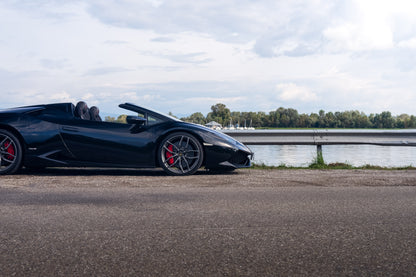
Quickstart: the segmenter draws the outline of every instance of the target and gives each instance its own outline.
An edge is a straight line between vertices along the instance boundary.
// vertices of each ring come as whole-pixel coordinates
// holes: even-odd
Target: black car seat
[[[94,106],[92,106],[89,110],[90,116],[90,120],[97,121],[102,121],[101,117],[99,115],[99,111],[98,107]]]
[[[76,118],[77,117],[86,120],[90,120],[90,116],[89,109],[86,103],[82,101],[78,102],[75,108],[74,114]]]

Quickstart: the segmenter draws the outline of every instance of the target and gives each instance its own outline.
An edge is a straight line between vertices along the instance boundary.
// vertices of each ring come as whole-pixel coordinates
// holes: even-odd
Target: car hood
[[[206,143],[215,145],[217,144],[221,144],[233,148],[244,151],[250,154],[254,153],[246,146],[237,140],[228,135],[223,133],[219,131],[214,130],[198,124],[183,122],[181,122],[181,124],[188,127],[193,129],[198,132],[198,133],[203,139]]]

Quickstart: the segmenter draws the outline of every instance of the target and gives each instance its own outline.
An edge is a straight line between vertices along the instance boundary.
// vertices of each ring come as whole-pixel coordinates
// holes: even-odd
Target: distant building
[[[204,125],[207,127],[213,129],[222,129],[222,125],[214,121],[212,121]]]

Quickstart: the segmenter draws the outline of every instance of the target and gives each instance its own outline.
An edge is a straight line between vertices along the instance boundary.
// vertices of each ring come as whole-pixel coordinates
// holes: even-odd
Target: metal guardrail
[[[322,145],[360,145],[364,144],[386,146],[416,146],[416,130],[341,130],[314,129],[312,130],[225,130],[222,132],[228,135],[247,145],[317,145],[317,158],[322,157]]]
[[[338,130],[315,129],[311,130],[237,130],[233,131],[229,130],[225,130],[222,132],[245,144],[250,145],[315,145],[319,146],[326,145],[340,145],[363,144],[387,146],[416,146],[416,130],[351,130]]]

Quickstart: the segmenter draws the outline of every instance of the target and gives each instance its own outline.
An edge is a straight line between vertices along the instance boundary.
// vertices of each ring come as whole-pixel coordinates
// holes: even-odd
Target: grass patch
[[[328,166],[324,161],[322,151],[319,151],[317,154],[317,155],[309,166],[309,168],[318,169],[328,168],[326,167]]]
[[[289,166],[285,164],[281,164],[277,166],[270,166],[263,163],[258,164],[254,162],[250,168],[251,169],[264,169],[268,170],[277,169],[302,169],[305,167],[297,167]]]
[[[332,169],[353,169],[355,168],[351,165],[346,163],[331,163],[327,165],[327,168]]]
[[[352,170],[356,169],[373,170],[416,170],[416,167],[412,166],[398,167],[386,167],[371,165],[367,164],[362,166],[353,166],[347,163],[334,163],[326,164],[322,161],[316,161],[319,159],[315,159],[309,166],[305,167],[298,167],[290,166],[283,164],[278,165],[280,166],[270,166],[263,163],[259,164],[253,163],[251,169],[275,170],[300,169],[335,169]]]
[[[361,169],[367,169],[376,170],[380,170],[384,168],[380,166],[376,166],[367,164],[363,166],[362,165]]]

